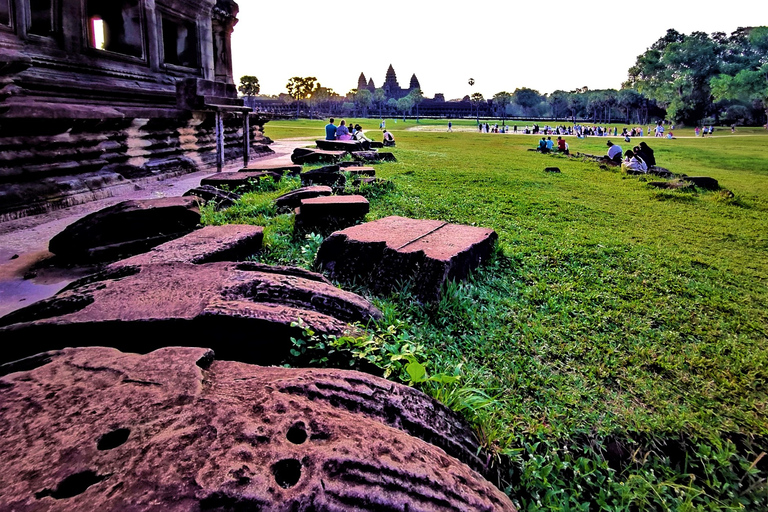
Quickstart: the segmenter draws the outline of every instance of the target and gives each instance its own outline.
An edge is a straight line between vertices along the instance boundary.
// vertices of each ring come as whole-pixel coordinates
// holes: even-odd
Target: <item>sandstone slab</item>
[[[213,202],[217,211],[228,208],[234,205],[236,201],[240,198],[240,194],[223,190],[210,185],[201,185],[183,194],[183,196],[195,196],[203,199],[206,203]]]
[[[0,439],[0,509],[18,511],[162,511],[238,510],[360,512],[368,510],[449,511],[515,511],[510,499],[459,459],[464,456],[475,457],[470,447],[478,445],[468,429],[453,413],[416,390],[357,372],[259,367],[220,360],[209,349],[173,347],[141,355],[104,348],[77,348],[44,355],[26,370],[0,377],[0,426],[5,434]]]
[[[291,156],[291,159],[294,164],[304,165],[305,164],[330,163],[337,163],[348,154],[346,151],[331,151],[307,148],[295,148]]]
[[[350,140],[346,141],[342,140],[328,140],[320,139],[316,141],[317,148],[322,150],[339,151],[345,151],[347,152],[364,150],[362,144],[358,141]]]
[[[282,175],[276,172],[258,171],[253,171],[245,172],[241,171],[239,172],[228,172],[216,173],[201,180],[201,185],[207,185],[221,189],[234,190],[247,190],[251,188],[262,180],[269,179],[276,181],[280,180]]]
[[[689,182],[694,184],[696,187],[705,189],[706,190],[717,190],[720,188],[717,180],[713,178],[709,177],[701,176],[683,176],[682,179]]]
[[[338,189],[342,189],[346,183],[346,178],[340,171],[340,167],[337,165],[330,165],[300,173],[302,186],[320,185],[332,187]]]
[[[250,164],[246,167],[240,170],[240,172],[269,172],[278,173],[282,175],[295,176],[299,174],[302,170],[302,165],[278,164],[274,164],[260,163],[256,162]]]
[[[275,199],[275,205],[279,208],[288,208],[292,210],[300,206],[302,200],[323,196],[330,196],[333,192],[332,188],[328,186],[317,185],[313,186],[302,187],[282,195]]]
[[[206,226],[187,235],[152,248],[149,252],[116,262],[113,266],[140,265],[176,262],[198,264],[222,261],[242,261],[257,252],[262,246],[264,227],[248,225],[229,224],[220,226]]]
[[[341,172],[342,171],[349,174],[353,177],[362,176],[367,176],[371,177],[375,176],[375,168],[368,166],[357,166],[349,166],[341,168]]]
[[[305,199],[301,201],[301,206],[296,211],[295,227],[299,230],[306,230],[317,227],[329,227],[336,229],[352,225],[362,220],[369,211],[370,205],[367,199],[360,195],[350,195],[346,196],[330,196]]]
[[[192,196],[144,200],[134,200],[122,202],[89,215],[75,222],[53,237],[49,243],[49,250],[62,259],[76,261],[105,261],[142,253],[150,248],[186,234],[196,229],[200,221],[199,198]]]
[[[215,262],[202,264],[172,263],[138,265],[116,264],[99,273],[74,282],[54,296],[0,318],[0,335],[3,351],[0,358],[7,362],[36,353],[74,345],[98,345],[106,343],[116,348],[144,353],[164,346],[198,344],[202,339],[226,358],[261,364],[278,364],[286,358],[292,346],[290,338],[301,335],[301,329],[290,324],[300,319],[315,332],[339,335],[350,330],[349,324],[381,318],[380,312],[362,297],[336,288],[321,275],[298,269],[294,271],[252,263]]]
[[[316,264],[333,278],[342,281],[363,283],[376,293],[386,294],[396,290],[403,283],[411,283],[414,295],[421,301],[431,301],[439,299],[443,285],[448,281],[464,279],[470,272],[489,258],[498,235],[491,229],[460,225],[434,220],[419,220],[393,216],[348,228],[334,233],[325,240],[318,251]]]
[[[350,153],[352,157],[355,161],[362,162],[396,162],[397,160],[393,153],[389,152],[369,151],[358,151]]]

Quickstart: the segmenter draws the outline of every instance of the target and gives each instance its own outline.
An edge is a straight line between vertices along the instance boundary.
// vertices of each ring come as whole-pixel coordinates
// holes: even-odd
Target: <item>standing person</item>
[[[452,123],[450,120],[448,123],[448,132],[452,132]]]
[[[731,132],[734,133],[735,133],[735,125],[736,127],[735,123],[731,125]]]
[[[697,126],[696,126],[694,131],[695,133],[695,137],[699,137],[700,132],[700,128]]]
[[[330,123],[325,126],[326,136],[326,140],[335,140],[336,138],[337,127],[334,123],[334,118],[330,118]]]

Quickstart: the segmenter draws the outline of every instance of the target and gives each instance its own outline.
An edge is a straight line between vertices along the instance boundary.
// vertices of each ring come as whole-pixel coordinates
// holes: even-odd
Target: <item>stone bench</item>
[[[413,292],[417,299],[428,302],[439,299],[442,288],[447,281],[464,279],[470,272],[489,258],[498,235],[491,229],[460,225],[434,220],[419,220],[393,216],[351,227],[334,233],[321,244],[315,263],[333,278],[343,282],[365,283],[374,293],[389,294],[405,283],[411,283]]]
[[[349,152],[356,151],[360,151],[364,149],[362,145],[359,141],[351,140],[327,140],[321,139],[316,141],[317,148],[321,150],[338,151],[344,151]]]

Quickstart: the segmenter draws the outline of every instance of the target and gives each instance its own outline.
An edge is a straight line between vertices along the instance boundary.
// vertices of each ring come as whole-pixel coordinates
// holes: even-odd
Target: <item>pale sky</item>
[[[455,3],[430,0],[372,0],[342,1],[294,0],[288,2],[252,0],[239,0],[240,20],[233,33],[233,62],[235,82],[243,75],[257,75],[263,95],[286,92],[285,85],[292,76],[315,76],[321,84],[342,95],[355,88],[361,71],[380,88],[391,63],[401,87],[407,87],[414,72],[426,97],[442,92],[448,100],[480,91],[487,99],[500,92],[527,86],[544,93],[587,86],[591,89],[620,88],[635,60],[671,27],[687,35],[694,31],[731,33],[739,27],[768,25],[768,2],[764,0],[744,0],[738,3],[670,0],[549,2],[488,0]],[[470,77],[476,81],[472,88],[467,84]]]

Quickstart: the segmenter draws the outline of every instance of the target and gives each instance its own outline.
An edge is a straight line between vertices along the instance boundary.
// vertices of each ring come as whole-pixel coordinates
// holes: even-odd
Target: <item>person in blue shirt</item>
[[[334,126],[334,118],[330,118],[330,123],[325,126],[326,136],[326,140],[335,140],[336,138],[336,134],[337,128],[335,124]]]
[[[553,141],[552,141],[551,137],[547,137],[546,144],[546,145],[547,152],[552,152],[554,145]]]

